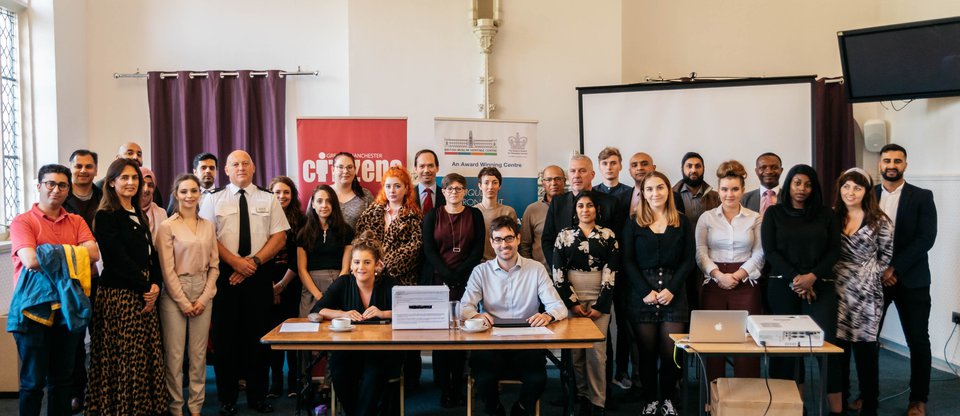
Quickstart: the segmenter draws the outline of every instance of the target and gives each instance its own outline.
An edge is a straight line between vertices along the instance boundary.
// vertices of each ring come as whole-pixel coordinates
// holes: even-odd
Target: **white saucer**
[[[332,331],[335,332],[348,332],[353,330],[357,326],[353,325],[349,325],[348,327],[340,328],[335,328],[331,325],[327,327]]]
[[[465,327],[461,327],[462,332],[473,333],[477,333],[487,331],[489,328],[489,326],[484,326],[478,329],[469,329]]]

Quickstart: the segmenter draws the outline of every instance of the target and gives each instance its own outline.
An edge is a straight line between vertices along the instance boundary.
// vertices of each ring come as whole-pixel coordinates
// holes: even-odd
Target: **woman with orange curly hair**
[[[385,254],[384,261],[385,267],[384,272],[395,279],[402,285],[414,285],[417,280],[417,266],[422,243],[422,217],[416,202],[416,197],[410,176],[404,167],[398,165],[390,168],[386,171],[382,180],[382,187],[373,203],[368,206],[357,220],[356,230],[357,236],[367,230],[373,231],[376,239],[382,243]]]
[[[384,174],[382,181],[382,187],[373,203],[369,205],[359,217],[356,224],[356,234],[360,235],[365,231],[372,231],[376,240],[381,242],[383,251],[384,274],[397,280],[399,285],[413,285],[417,283],[422,239],[422,216],[416,200],[416,194],[409,174],[403,166],[397,165],[389,168]],[[419,384],[421,362],[419,351],[404,352],[404,371],[406,387],[415,389]]]

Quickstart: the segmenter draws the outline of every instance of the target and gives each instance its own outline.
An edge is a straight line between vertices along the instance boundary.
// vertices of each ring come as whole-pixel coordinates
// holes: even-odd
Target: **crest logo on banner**
[[[440,170],[441,174],[456,172],[465,176],[467,180],[467,191],[464,201],[465,205],[474,205],[480,202],[482,197],[478,188],[476,176],[483,167],[496,167],[503,176],[499,197],[501,203],[511,206],[521,218],[526,207],[537,199],[537,179],[538,175],[536,143],[537,131],[537,122],[490,119],[467,119],[435,118],[435,142],[444,149]]]
[[[297,135],[298,163],[300,171],[299,186],[301,204],[305,207],[309,202],[311,192],[318,184],[331,184],[334,180],[334,156],[341,152],[350,152],[355,158],[355,173],[361,185],[375,195],[379,192],[383,175],[390,166],[403,164],[406,159],[407,145],[407,122],[405,118],[303,118],[297,120]]]

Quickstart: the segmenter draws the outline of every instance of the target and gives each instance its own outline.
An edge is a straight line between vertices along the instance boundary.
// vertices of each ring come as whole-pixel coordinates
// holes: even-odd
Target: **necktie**
[[[766,190],[763,194],[761,201],[760,212],[762,218],[767,208],[777,202],[777,198],[776,193],[772,190]]]
[[[251,249],[250,222],[248,206],[244,191],[242,188],[239,192],[240,196],[239,201],[239,218],[240,222],[239,233],[239,244],[237,254],[242,257],[249,256]]]
[[[429,187],[424,190],[425,196],[424,200],[422,204],[422,211],[425,213],[434,207],[432,199],[432,191]]]

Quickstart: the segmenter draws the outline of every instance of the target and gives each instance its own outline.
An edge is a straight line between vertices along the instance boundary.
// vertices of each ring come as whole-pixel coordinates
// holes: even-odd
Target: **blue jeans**
[[[72,413],[70,404],[77,347],[83,338],[83,333],[77,334],[70,333],[58,319],[51,328],[29,320],[27,331],[20,333],[13,333],[17,346],[21,367],[20,371],[19,414],[26,416],[40,416],[44,388],[48,387],[48,415],[68,415]]]

